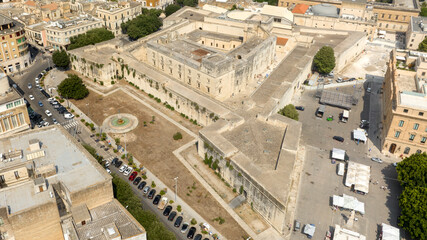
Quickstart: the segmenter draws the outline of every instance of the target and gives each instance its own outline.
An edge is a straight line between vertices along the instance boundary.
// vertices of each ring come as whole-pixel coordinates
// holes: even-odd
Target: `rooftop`
[[[330,4],[322,3],[321,4],[315,5],[311,7],[311,11],[314,15],[319,16],[333,17],[338,18],[339,16],[339,9],[335,6]]]
[[[118,239],[127,239],[141,234],[145,234],[145,229],[115,200],[108,203],[92,209],[89,211],[91,216],[92,220],[84,225],[80,226],[76,226],[76,230],[78,235],[80,239],[88,239],[105,240],[116,239],[117,235],[122,237]]]
[[[413,32],[417,32],[427,34],[427,26],[426,28],[427,21],[427,17],[423,17],[419,16],[420,17],[411,17],[411,21],[410,23],[411,29]]]
[[[99,21],[97,22],[102,22],[99,19],[91,17],[75,17],[71,19],[61,19],[51,23],[49,26],[46,26],[46,29],[57,30],[64,30],[64,31],[68,28],[79,27],[84,25],[93,23]]]
[[[0,162],[0,168],[2,169],[22,163],[26,165],[30,169],[33,161],[36,168],[38,167],[54,164],[57,174],[46,178],[49,186],[60,181],[72,192],[76,192],[84,189],[92,185],[103,182],[111,178],[105,171],[95,170],[100,168],[95,161],[82,146],[68,136],[65,130],[55,126],[46,128],[22,133],[9,137],[0,140],[0,153],[6,153],[12,150],[22,150],[22,158],[18,158],[12,161],[4,161]],[[0,196],[5,196],[0,201],[0,206],[9,205],[12,213],[39,205],[52,200],[48,191],[35,194],[33,181],[30,180],[18,186],[12,186],[0,189]],[[40,150],[31,152],[29,144],[32,139],[39,139],[41,146]]]
[[[298,4],[293,8],[292,13],[303,14],[305,14],[309,8],[311,6],[304,4]]]
[[[0,31],[0,34],[9,34],[13,32],[19,31],[24,29],[24,25],[18,21],[16,21],[2,14],[0,14],[0,25],[4,25],[13,23],[13,24],[11,28],[6,28]]]
[[[58,9],[58,4],[56,3],[51,3],[49,4],[44,5],[40,8],[43,10],[44,9],[48,10],[53,11],[57,9]]]
[[[415,72],[404,70],[397,69],[396,74],[397,74],[396,79],[396,83],[400,91],[413,92],[417,92],[416,83],[416,72]]]
[[[349,3],[354,3],[363,4],[367,4],[367,0],[342,0],[342,2]]]

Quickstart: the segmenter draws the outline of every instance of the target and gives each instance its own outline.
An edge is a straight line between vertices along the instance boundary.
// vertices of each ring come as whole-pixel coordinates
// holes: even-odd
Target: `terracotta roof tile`
[[[289,39],[285,38],[277,37],[276,44],[277,45],[281,45],[282,46],[286,45],[286,44],[288,40]]]
[[[305,14],[309,7],[309,5],[303,4],[297,4],[292,11],[292,13],[303,14]]]
[[[32,6],[36,6],[36,3],[35,2],[30,0],[30,1],[25,2],[25,5]]]
[[[50,3],[52,4],[48,4],[41,7],[43,9],[48,9],[52,11],[57,9],[58,7],[59,6],[55,3]]]

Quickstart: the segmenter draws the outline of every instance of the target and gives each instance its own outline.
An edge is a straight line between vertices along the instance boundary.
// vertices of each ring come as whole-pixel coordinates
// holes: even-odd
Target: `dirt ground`
[[[127,144],[127,149],[131,153],[146,167],[165,183],[168,187],[172,189],[174,185],[173,177],[179,176],[180,186],[185,191],[179,191],[178,195],[220,232],[229,239],[240,239],[247,234],[196,179],[192,175],[180,162],[173,154],[173,151],[191,140],[191,137],[171,123],[159,116],[149,109],[146,108],[122,91],[118,91],[105,98],[93,92],[92,91],[86,99],[78,101],[72,101],[75,105],[92,119],[98,125],[102,124],[103,120],[110,115],[118,113],[127,113],[135,115],[139,121],[138,127],[130,132]],[[173,140],[172,135],[179,131],[183,134],[183,139],[178,141]],[[225,219],[225,223],[221,225],[217,222],[212,221],[216,217],[221,217]],[[180,119],[179,115],[169,113],[175,119]],[[155,119],[154,125],[149,123],[154,115]],[[148,122],[145,128],[143,122]]]

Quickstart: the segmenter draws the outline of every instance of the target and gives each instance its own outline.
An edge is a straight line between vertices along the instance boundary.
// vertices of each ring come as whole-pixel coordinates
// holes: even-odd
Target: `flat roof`
[[[396,72],[397,74],[395,80],[396,78],[396,83],[400,91],[408,91],[410,92],[414,91],[416,92],[417,91],[416,84],[416,80],[415,75],[416,77],[416,72],[409,71],[397,69]]]
[[[111,240],[110,236],[117,236],[119,232],[121,239],[128,239],[141,234],[145,234],[145,229],[115,200],[110,202],[89,210],[92,220],[84,225],[80,226],[76,226],[76,230],[80,239]]]
[[[418,16],[418,17],[411,16],[410,26],[413,32],[416,32],[423,33],[427,34],[427,17]]]
[[[20,163],[25,164],[30,167],[33,161],[36,166],[48,164],[54,164],[57,174],[46,178],[49,186],[60,181],[68,188],[70,192],[77,192],[93,185],[107,181],[112,177],[104,171],[101,171],[101,166],[96,165],[97,163],[89,154],[76,140],[71,138],[65,130],[58,126],[50,126],[50,127],[29,131],[5,138],[0,139],[0,153],[6,153],[10,150],[23,150],[22,158],[7,162],[0,162],[0,168],[6,168]],[[0,189],[0,198],[4,196],[4,199],[0,199],[0,206],[10,206],[12,213],[39,205],[50,201],[50,197],[49,190],[44,192],[35,194],[33,180],[29,179],[28,181],[18,186],[11,186],[6,188]],[[30,152],[29,142],[34,139],[40,140],[41,146],[40,151],[44,151],[44,157],[41,153],[38,158],[34,158],[31,162],[27,158],[31,156],[27,154],[38,152]]]

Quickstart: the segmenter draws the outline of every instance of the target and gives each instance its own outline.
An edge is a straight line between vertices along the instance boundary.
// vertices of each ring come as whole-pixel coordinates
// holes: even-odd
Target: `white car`
[[[74,115],[70,113],[65,113],[64,116],[64,118],[69,119],[75,118],[74,117]]]
[[[38,84],[39,84],[39,78],[36,77],[35,79],[35,83]]]
[[[34,100],[35,99],[33,95],[29,95],[29,99],[32,100]]]
[[[125,170],[123,174],[126,176],[128,176],[132,171],[133,170],[132,167],[128,167],[127,170]]]
[[[110,166],[110,162],[107,160],[106,159],[105,166],[105,167],[109,167]]]
[[[45,111],[45,112],[48,117],[52,116],[52,113],[48,110]]]
[[[44,122],[44,126],[49,126],[49,122],[45,121],[47,122]]]
[[[106,171],[110,174],[111,174],[111,170],[108,168],[106,168]]]
[[[49,100],[47,101],[51,102],[55,100],[55,98],[52,97],[47,99]]]
[[[126,169],[127,171],[128,166],[125,164],[123,165],[119,168],[119,172],[123,173]]]

